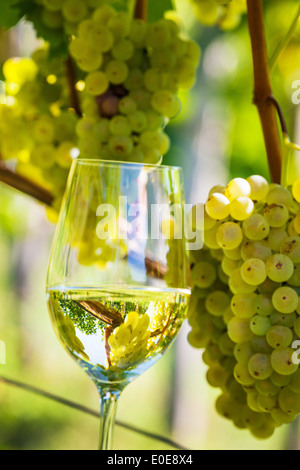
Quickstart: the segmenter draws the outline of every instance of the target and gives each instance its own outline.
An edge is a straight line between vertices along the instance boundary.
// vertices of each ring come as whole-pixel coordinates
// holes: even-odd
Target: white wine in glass
[[[181,169],[172,167],[77,159],[73,163],[55,235],[48,269],[47,288],[48,304],[53,327],[62,345],[95,383],[100,394],[101,414],[100,450],[111,450],[114,420],[118,398],[125,387],[157,361],[167,349],[177,335],[185,318],[190,291],[188,287],[188,262],[184,229],[184,200]]]

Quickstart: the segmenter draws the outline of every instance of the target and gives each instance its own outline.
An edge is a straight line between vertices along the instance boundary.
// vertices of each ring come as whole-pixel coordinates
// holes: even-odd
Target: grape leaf
[[[165,10],[166,11],[172,10],[174,9],[174,5],[172,1],[173,0],[150,0],[148,3],[148,21],[150,22],[154,22],[164,17]]]
[[[14,26],[23,18],[24,14],[24,13],[20,7],[19,9],[19,2],[18,2],[11,0],[0,0],[0,27],[5,28],[3,29],[8,29]]]

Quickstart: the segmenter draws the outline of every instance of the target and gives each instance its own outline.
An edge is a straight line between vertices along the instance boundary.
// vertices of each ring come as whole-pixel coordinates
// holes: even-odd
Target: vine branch
[[[0,382],[12,386],[25,390],[56,402],[70,407],[79,411],[84,412],[88,414],[97,418],[100,418],[100,413],[86,407],[40,389],[22,382],[10,379],[0,376]],[[172,440],[164,436],[159,435],[148,431],[142,430],[134,426],[124,423],[120,421],[116,420],[116,425],[123,428],[128,430],[139,434],[151,439],[154,439],[164,443],[174,448],[182,450],[189,450],[184,447],[180,445]]]
[[[136,3],[134,16],[137,20],[138,19],[146,20],[147,16],[148,0],[136,0]]]
[[[251,42],[254,74],[254,93],[253,102],[257,107],[260,118],[268,161],[272,181],[276,183],[281,183],[282,155],[282,149],[280,135],[277,122],[277,115],[275,106],[271,99],[272,91],[270,76],[270,72],[268,63],[263,11],[262,0],[247,0],[248,16],[248,23]]]
[[[70,102],[72,107],[75,111],[78,116],[80,117],[82,116],[79,99],[78,94],[78,93],[75,86],[76,84],[76,79],[74,65],[72,58],[71,59],[70,55],[66,61],[66,75],[69,89],[70,97]]]
[[[0,181],[11,187],[24,193],[34,198],[40,202],[48,206],[51,206],[53,202],[53,196],[44,188],[24,177],[7,168],[2,160],[0,160]]]

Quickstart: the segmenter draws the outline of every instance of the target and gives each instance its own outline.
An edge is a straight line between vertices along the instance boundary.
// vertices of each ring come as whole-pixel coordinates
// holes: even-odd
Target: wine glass
[[[94,160],[77,159],[73,162],[51,252],[47,280],[47,296],[50,315],[55,332],[64,348],[86,372],[96,385],[100,395],[101,413],[100,450],[111,450],[113,428],[118,398],[126,386],[158,360],[166,350],[176,336],[185,318],[187,304],[190,293],[188,286],[188,260],[184,230],[184,201],[181,169],[172,167]]]

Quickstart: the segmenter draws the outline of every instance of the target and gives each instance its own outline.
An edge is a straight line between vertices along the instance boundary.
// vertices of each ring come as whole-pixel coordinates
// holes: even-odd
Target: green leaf
[[[148,21],[150,22],[154,22],[159,20],[164,17],[164,13],[167,11],[175,9],[172,0],[148,0]]]
[[[14,26],[21,20],[24,15],[22,10],[19,7],[19,3],[15,1],[11,0],[0,0],[0,27],[5,28],[3,29],[8,29]]]

